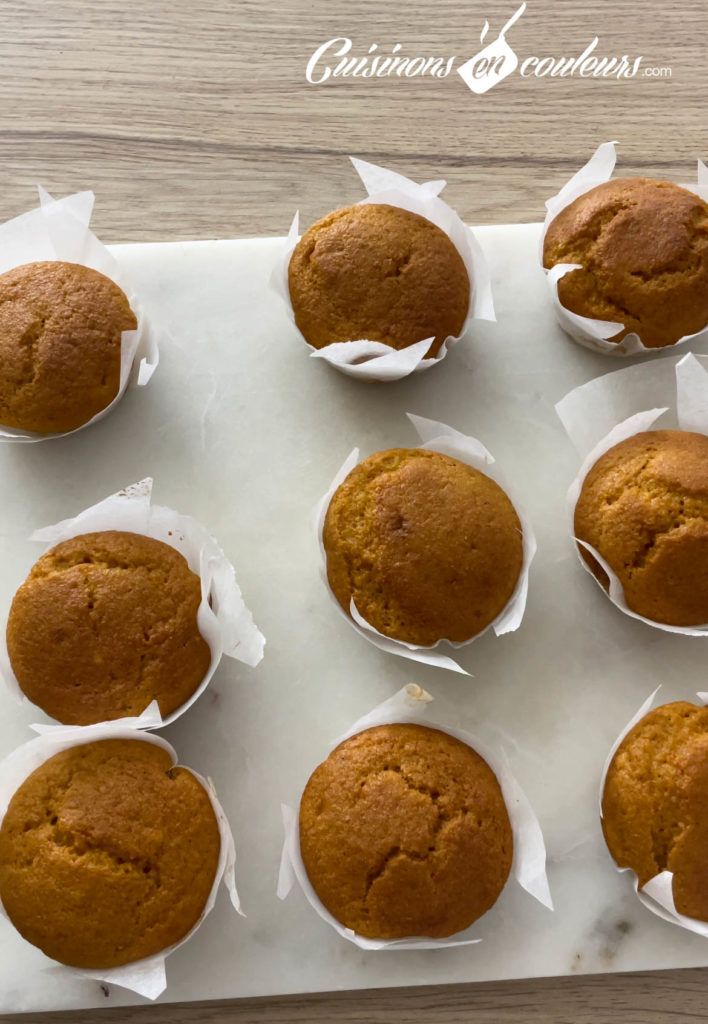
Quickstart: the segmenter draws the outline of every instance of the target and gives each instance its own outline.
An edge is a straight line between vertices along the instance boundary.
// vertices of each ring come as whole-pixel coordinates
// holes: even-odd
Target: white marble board
[[[606,753],[621,727],[658,682],[663,699],[689,698],[705,685],[706,640],[660,633],[617,612],[581,568],[568,537],[564,498],[579,463],[552,406],[572,387],[629,364],[589,352],[568,341],[555,324],[537,254],[539,225],[484,227],[477,231],[492,267],[498,323],[475,323],[472,340],[462,342],[433,370],[394,384],[363,385],[310,358],[267,283],[282,240],[267,239],[116,246],[113,253],[128,267],[153,315],[163,320],[173,338],[149,387],[128,393],[114,413],[87,431],[48,444],[0,446],[3,506],[0,515],[0,611],[4,611],[41,549],[26,540],[32,529],[69,516],[144,475],[155,477],[154,500],[201,519],[231,556],[246,600],[268,641],[264,660],[255,671],[225,658],[209,690],[183,718],[164,731],[184,763],[213,778],[233,826],[238,852],[237,877],[247,919],[235,915],[224,892],[198,934],[167,961],[168,987],[162,1002],[612,971],[708,965],[708,941],[658,920],[636,902],[628,876],[618,875],[602,844],[598,820],[598,782]],[[505,734],[509,758],[542,822],[550,855],[549,876],[556,909],[553,915],[516,887],[508,887],[496,907],[475,926],[483,943],[454,949],[366,953],[340,938],[313,912],[298,889],[282,904],[275,894],[281,843],[280,802],[295,803],[310,772],[349,723],[411,680],[435,695],[429,718],[483,735],[491,722]],[[519,632],[499,638],[489,633],[459,654],[472,679],[383,654],[357,636],[334,610],[319,578],[310,512],[352,446],[363,452],[418,443],[405,411],[444,421],[481,439],[502,465],[535,522],[539,551],[531,573],[528,611]],[[55,976],[43,955],[19,939],[7,921],[0,918],[0,1011],[61,1009],[142,1002],[121,989]],[[43,716],[0,691],[0,755],[31,737],[27,726]]]

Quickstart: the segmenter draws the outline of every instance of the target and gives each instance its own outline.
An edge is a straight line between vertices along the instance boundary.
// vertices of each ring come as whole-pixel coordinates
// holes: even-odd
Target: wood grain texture
[[[39,181],[57,195],[92,186],[98,196],[94,224],[104,241],[167,240],[283,233],[298,206],[306,223],[362,194],[346,154],[385,163],[418,179],[447,177],[446,197],[470,223],[541,220],[544,201],[604,138],[619,139],[622,172],[655,174],[685,180],[694,174],[708,92],[708,81],[702,71],[706,26],[703,6],[690,0],[647,0],[640,10],[635,0],[608,0],[596,5],[567,0],[534,0],[508,37],[520,56],[577,56],[597,34],[599,55],[642,55],[647,66],[672,67],[672,78],[594,79],[508,78],[484,96],[472,95],[454,70],[448,78],[338,78],[316,86],[305,81],[305,64],[317,46],[336,36],[348,36],[362,55],[375,42],[383,53],[400,43],[405,54],[458,56],[458,64],[478,51],[480,30],[488,17],[491,39],[517,5],[506,0],[356,0],[211,0],[198,4],[183,0],[100,0],[3,0],[0,39],[0,151],[4,173],[0,218],[18,213],[34,202],[33,186]]]
[[[508,982],[501,984],[458,985],[404,990],[347,992],[335,994],[180,1005],[144,1006],[131,1008],[27,1015],[4,1019],[24,1024],[94,1024],[182,1024],[309,1024],[320,1021],[329,1024],[529,1024],[615,1024],[686,1024],[705,1020],[705,1006],[708,993],[708,970],[681,971]]]
[[[93,187],[97,197],[93,226],[105,242],[283,234],[298,206],[306,225],[332,208],[360,198],[361,188],[347,158],[348,153],[385,164],[418,179],[447,177],[446,198],[468,222],[495,223],[541,220],[544,202],[605,138],[620,140],[620,170],[691,181],[704,137],[708,84],[703,67],[707,30],[704,6],[689,0],[611,0],[589,5],[570,0],[534,0],[509,37],[519,56],[577,56],[597,34],[599,54],[641,56],[648,67],[671,67],[671,78],[636,78],[628,81],[508,78],[484,96],[473,95],[454,72],[447,78],[338,79],[317,87],[305,81],[305,63],[318,45],[336,36],[349,36],[361,55],[375,42],[384,53],[400,42],[403,54],[458,56],[458,63],[477,52],[484,18],[491,20],[490,40],[514,10],[516,0],[388,0],[204,0],[100,0],[3,0],[0,25],[0,151],[3,169],[0,218],[12,217],[35,203],[38,181],[56,195]],[[532,981],[175,1006],[167,1004],[101,1011],[100,1019],[113,1024],[221,1024],[241,1022],[455,1022],[660,1024],[705,1019],[708,970]],[[29,1024],[94,1021],[100,1015],[91,1011],[3,1018]]]

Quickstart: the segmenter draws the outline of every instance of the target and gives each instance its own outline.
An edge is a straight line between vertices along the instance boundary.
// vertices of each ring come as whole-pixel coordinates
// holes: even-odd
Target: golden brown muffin
[[[6,426],[43,433],[63,432],[77,429],[110,404],[119,392],[122,332],[137,328],[137,320],[123,292],[112,280],[87,266],[57,261],[24,264],[0,276],[0,423]]]
[[[169,753],[154,744],[139,740],[113,739],[73,747],[50,758],[29,776],[12,798],[0,830],[0,897],[9,917],[22,936],[52,958],[70,966],[85,968],[110,968],[153,955],[183,938],[199,920],[213,885],[220,852],[220,834],[213,806],[203,786],[188,769],[173,766]]]
[[[522,527],[512,504],[500,486],[484,474],[451,457],[424,449],[394,449],[374,454],[355,467],[333,495],[325,519],[323,541],[327,558],[327,575],[333,594],[348,615],[352,597],[361,616],[382,634],[410,643],[429,647],[441,639],[462,643],[481,632],[500,614],[512,595],[522,569]]]
[[[655,348],[674,344],[681,336],[694,334],[708,325],[708,204],[693,193],[672,183],[646,178],[615,179],[590,190],[566,207],[551,223],[545,238],[543,259],[546,269],[560,263],[579,263],[583,269],[569,272],[557,283],[561,305],[581,316],[623,323],[624,329],[608,340],[618,343],[629,333],[637,333],[646,347]]]
[[[654,621],[679,626],[694,626],[708,623],[708,436],[691,432],[662,430],[640,433],[614,446],[597,461],[585,478],[575,510],[575,537],[591,545],[605,560],[621,582],[629,609]],[[581,555],[600,582],[607,588],[608,578],[595,559],[579,545]]]
[[[435,337],[425,358],[434,358],[446,337],[459,335],[466,319],[470,300],[470,284],[466,267],[456,247],[445,233],[429,220],[403,209],[387,205],[365,204],[338,209],[321,219],[304,234],[291,256],[288,275],[290,296],[297,325],[308,343],[318,350],[333,343],[365,339],[380,342],[400,350],[429,337]]]
[[[362,936],[386,940],[414,936],[445,937],[468,927],[494,905],[507,880],[512,863],[513,836],[500,785],[486,762],[470,747],[444,732],[411,723],[374,727],[343,741],[315,771],[305,788],[300,807],[300,845],[306,872],[320,900],[336,919]]]
[[[7,642],[11,665],[24,695],[61,723],[82,725],[139,714],[156,698],[163,717],[180,707],[196,690],[210,666],[210,648],[198,630],[197,613],[201,600],[200,578],[190,570],[184,557],[169,545],[143,535],[113,531],[82,535],[58,544],[40,558],[13,599],[7,627]]]
[[[631,868],[638,876],[640,888],[661,871],[673,871],[673,893],[676,909],[687,916],[708,921],[708,889],[705,884],[708,873],[708,709],[685,702],[674,702],[650,711],[624,738],[613,758],[607,774],[602,800],[603,830],[610,853],[619,866]]]

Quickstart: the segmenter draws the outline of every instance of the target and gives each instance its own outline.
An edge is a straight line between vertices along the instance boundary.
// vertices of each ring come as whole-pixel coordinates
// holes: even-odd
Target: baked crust
[[[637,613],[655,621],[678,626],[694,626],[708,623],[708,437],[702,434],[680,431],[661,430],[639,433],[613,447],[596,462],[584,480],[574,515],[576,538],[589,544],[601,555],[620,580],[628,606]],[[579,545],[581,556],[607,589],[607,575],[589,553]]]
[[[300,845],[306,872],[320,900],[339,922],[368,938],[395,939],[414,935],[444,937],[467,928],[493,905],[506,883],[513,857],[513,833],[498,781],[485,761],[470,747],[444,732],[414,724],[395,724],[371,728],[342,742],[314,772],[304,791],[300,807]]]
[[[40,558],[13,599],[7,626],[7,645],[13,670],[25,695],[52,717],[65,724],[84,724],[140,714],[153,699],[158,701],[163,718],[179,707],[194,693],[210,666],[210,648],[198,630],[197,614],[201,599],[201,583],[180,553],[168,545],[144,535],[115,531],[79,535],[54,547]]]
[[[0,276],[0,423],[6,426],[45,433],[71,431],[83,425],[109,405],[119,393],[122,331],[137,329],[137,320],[124,293],[113,281],[88,266],[57,261],[23,264]]]
[[[333,594],[348,615],[352,597],[360,614],[382,634],[410,643],[428,646],[442,639],[463,643],[486,628],[505,607],[513,593],[521,571],[523,555],[521,525],[513,505],[499,485],[479,471],[451,457],[425,449],[393,449],[374,454],[355,467],[333,495],[324,521],[323,542],[327,559],[327,575]]]
[[[612,179],[579,197],[552,220],[545,238],[543,259],[546,269],[560,263],[578,263],[584,268],[565,274],[558,283],[558,293],[562,306],[585,317],[623,323],[623,330],[608,340],[618,343],[629,333],[636,332],[647,348],[665,347],[708,326],[708,204],[694,193],[671,183],[647,178]]]
[[[624,738],[613,758],[607,774],[602,800],[603,830],[610,853],[619,867],[630,867],[638,876],[640,888],[661,871],[673,871],[673,897],[679,913],[708,922],[708,890],[705,883],[708,856],[708,709],[685,702],[674,702],[650,711]]]
[[[111,739],[73,747],[56,755],[37,768],[14,794],[0,828],[0,898],[13,925],[30,942],[61,963],[83,968],[111,968],[155,954],[183,938],[199,919],[212,888],[220,852],[220,834],[212,804],[202,784],[185,768],[173,768],[170,754],[154,744],[139,740]]]
[[[460,335],[470,305],[470,285],[466,267],[456,247],[445,233],[429,220],[403,209],[387,205],[365,204],[338,209],[321,219],[304,234],[291,256],[288,273],[289,289],[296,323],[308,343],[318,349],[334,343],[365,339],[380,342],[401,350],[426,338],[435,338],[425,358],[435,357],[446,337]]]

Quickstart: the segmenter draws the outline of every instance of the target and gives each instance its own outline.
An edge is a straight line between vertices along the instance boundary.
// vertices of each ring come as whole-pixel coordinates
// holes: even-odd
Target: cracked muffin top
[[[87,266],[57,261],[24,264],[0,275],[0,423],[6,426],[43,433],[66,432],[80,427],[110,404],[119,393],[122,331],[137,329],[137,320],[124,293],[112,280]]]
[[[567,273],[558,283],[559,302],[570,311],[586,317],[623,323],[623,329],[608,341],[619,343],[628,333],[636,333],[648,349],[675,344],[683,336],[696,333],[708,325],[708,204],[695,194],[672,183],[646,178],[613,179],[582,195],[559,213],[549,226],[544,242],[543,261],[546,269],[560,263],[577,263],[583,268]]]
[[[513,836],[499,782],[485,761],[467,745],[445,732],[415,724],[394,724],[371,728],[344,740],[314,772],[303,793],[300,808],[300,847],[307,875],[320,901],[339,922],[366,938],[393,939],[414,936],[444,937],[465,929],[492,907],[505,885],[512,864]]]
[[[470,304],[470,281],[463,259],[446,233],[425,218],[398,207],[376,204],[361,204],[333,211],[311,227],[302,237],[291,256],[288,274],[290,295],[297,327],[311,346],[318,349],[334,343],[361,340],[377,341],[400,350],[427,338],[434,338],[425,358],[434,358],[446,337],[460,335]]]
[[[585,478],[575,510],[575,537],[593,546],[619,578],[629,609],[654,621],[679,626],[693,626],[708,623],[708,436],[684,431],[660,430],[639,433],[609,449],[594,465]],[[607,588],[608,576],[591,554],[579,545],[581,555],[600,582]]]
[[[111,968],[152,955],[181,940],[199,920],[211,891],[218,864],[221,839],[211,800],[201,783],[188,769],[173,766],[170,754],[157,745],[140,740],[112,739],[71,747],[46,760],[23,783],[12,797],[0,829],[0,899],[11,921],[24,938],[55,960],[79,968]]]
[[[211,664],[210,648],[198,630],[197,614],[201,599],[201,579],[190,570],[184,557],[171,546],[143,535],[116,531],[85,534],[58,544],[39,559],[13,599],[7,626],[7,646],[12,667],[24,695],[61,723],[82,725],[140,714],[152,700],[157,700],[163,717],[180,707],[196,690]]]
[[[638,876],[640,888],[661,871],[672,871],[674,902],[679,913],[708,922],[708,891],[705,884],[708,841],[708,709],[685,702],[674,702],[650,711],[623,739],[611,762],[606,778],[602,800],[602,827],[609,851],[619,867],[630,867]]]
[[[412,644],[430,646],[442,639],[463,643],[484,630],[498,616],[512,596],[522,568],[523,552],[521,525],[513,505],[501,487],[483,473],[454,458],[426,449],[393,449],[374,454],[357,465],[334,493],[326,514],[323,535],[329,585],[344,611],[349,615],[351,598],[362,617],[382,634]]]

